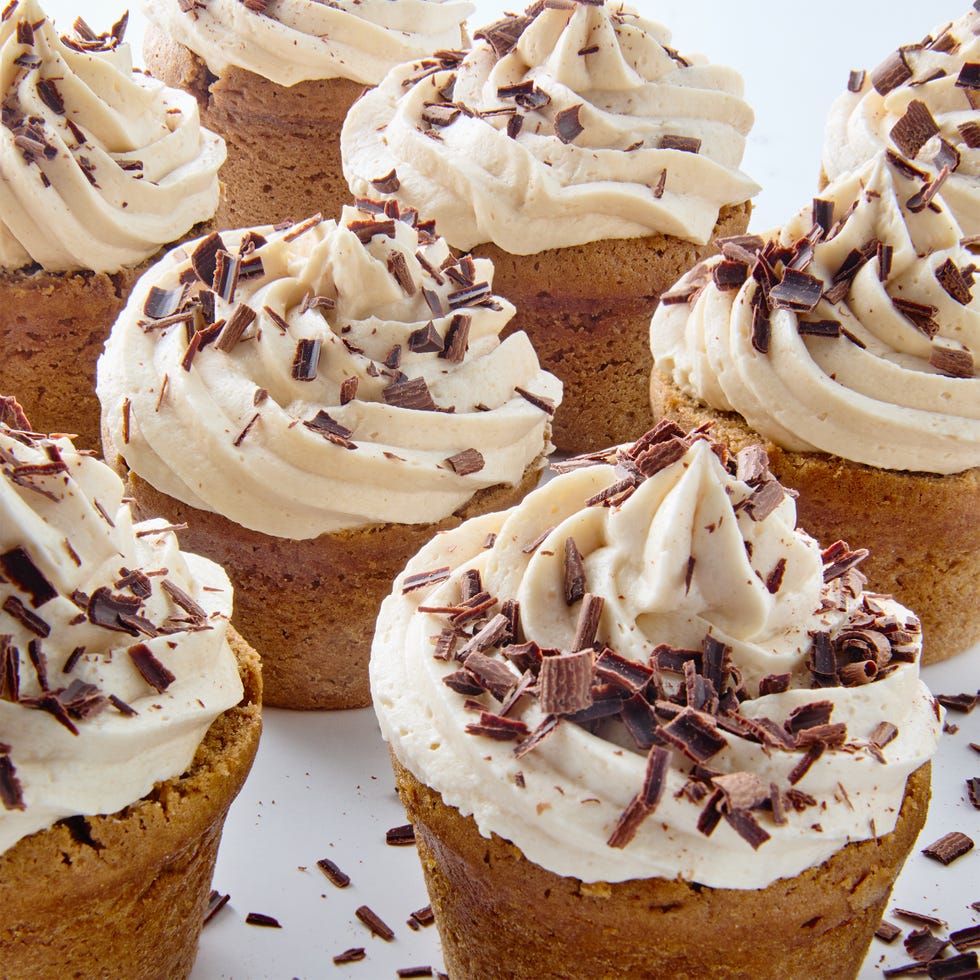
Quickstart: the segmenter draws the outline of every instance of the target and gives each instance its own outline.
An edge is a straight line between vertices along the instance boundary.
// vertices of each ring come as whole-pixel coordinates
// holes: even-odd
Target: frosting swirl
[[[723,450],[666,423],[635,445],[587,457],[504,513],[477,518],[435,539],[412,561],[381,609],[371,663],[372,693],[384,736],[402,764],[464,814],[472,814],[481,831],[511,840],[531,860],[558,874],[593,882],[677,876],[713,887],[757,888],[821,862],[842,846],[894,828],[907,776],[935,752],[941,728],[931,697],[917,676],[918,620],[894,600],[864,592],[855,554],[838,545],[824,552],[795,525],[795,504],[766,471],[762,451],[744,450],[735,467],[722,465]],[[498,599],[506,626],[486,642],[494,621],[453,629],[443,610],[458,611],[477,587]],[[662,764],[658,794],[642,799],[653,761]],[[429,591],[412,586],[440,566],[445,581]],[[873,646],[881,668],[866,659]]]
[[[464,22],[474,8],[472,3],[444,0],[333,0],[329,3],[304,0],[281,0],[246,4],[240,0],[210,0],[187,11],[179,0],[147,0],[142,7],[149,20],[204,60],[210,70],[218,75],[234,65],[286,87],[305,80],[343,78],[370,85],[377,84],[391,67],[443,48],[457,48],[465,40]]]
[[[751,255],[735,241],[722,250],[730,257],[714,259],[688,273],[661,303],[650,326],[655,368],[671,377],[684,392],[718,410],[738,412],[759,434],[792,451],[820,451],[881,468],[949,474],[980,466],[980,380],[974,354],[980,350],[980,298],[973,293],[974,258],[962,243],[963,233],[945,201],[941,177],[929,181],[903,159],[884,153],[831,184],[813,206],[798,213],[771,243],[750,242]]]
[[[974,67],[980,60],[980,14],[972,8],[957,21],[938,28],[920,44],[902,46],[871,73],[856,73],[848,90],[835,99],[827,119],[822,168],[830,181],[859,166],[885,148],[894,148],[934,174],[948,166],[950,172],[942,194],[967,235],[980,235],[980,93]]]
[[[0,853],[24,837],[68,815],[112,813],[143,797],[156,783],[184,772],[214,717],[239,702],[243,689],[225,633],[232,606],[231,587],[221,568],[204,558],[180,552],[175,536],[161,520],[133,525],[120,480],[104,463],[75,450],[68,438],[33,435],[14,400],[0,397],[0,668]]]
[[[195,98],[133,71],[128,45],[121,43],[125,20],[100,37],[78,22],[73,36],[60,37],[35,0],[17,0],[6,8],[0,27],[0,89],[3,101],[0,140],[0,266],[13,270],[35,264],[48,271],[86,269],[110,273],[137,265],[215,213],[219,194],[217,172],[226,157],[223,140],[201,127]]]
[[[431,523],[447,517],[483,487],[519,483],[528,465],[549,449],[550,416],[561,393],[560,382],[542,370],[525,333],[499,341],[514,307],[491,294],[492,264],[487,260],[455,259],[429,222],[419,222],[414,211],[367,200],[362,211],[345,207],[340,224],[315,217],[289,229],[224,232],[170,253],[139,281],[98,365],[98,390],[110,439],[131,469],[165,493],[267,534],[298,539],[374,523]],[[197,328],[188,344],[187,323]]]
[[[753,114],[742,99],[742,79],[731,69],[706,64],[701,56],[682,57],[670,45],[670,33],[619,2],[604,4],[537,5],[478,32],[472,51],[401,66],[351,108],[340,137],[345,175],[355,193],[368,193],[372,180],[396,167],[400,182],[399,197],[435,218],[451,244],[465,249],[490,241],[514,255],[609,238],[628,238],[663,233],[701,243],[707,241],[722,206],[747,201],[759,188],[738,169]]]

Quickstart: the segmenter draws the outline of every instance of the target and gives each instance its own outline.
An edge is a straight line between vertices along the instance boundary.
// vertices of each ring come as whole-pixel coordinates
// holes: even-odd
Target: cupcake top
[[[949,170],[943,194],[967,235],[980,235],[980,70],[980,13],[971,7],[957,22],[939,27],[920,43],[905,45],[891,54],[873,72],[852,71],[847,90],[835,100],[827,120],[823,161],[823,170],[830,180],[858,167],[885,148],[892,148],[932,175]]]
[[[169,495],[267,534],[296,539],[377,523],[430,523],[448,517],[480,489],[502,484],[518,485],[529,464],[549,450],[550,419],[561,394],[561,383],[542,370],[525,333],[499,338],[515,309],[492,293],[492,263],[454,256],[431,224],[393,202],[364,201],[344,209],[340,224],[315,217],[294,226],[217,233],[170,253],[141,279],[114,328],[98,367],[98,391],[111,443],[133,471]]]
[[[663,297],[650,327],[655,368],[670,377],[684,392],[718,410],[738,412],[758,433],[788,450],[824,452],[880,468],[948,474],[980,466],[980,378],[975,356],[980,350],[980,297],[973,292],[977,242],[965,237],[946,201],[944,176],[932,176],[890,151],[884,151],[857,171],[838,179],[769,241],[747,236],[722,243],[722,255],[697,266]]]
[[[217,565],[198,556],[182,553],[172,530],[160,520],[133,525],[120,480],[105,464],[74,448],[68,437],[34,434],[13,398],[0,397],[0,734],[0,853],[30,834],[70,815],[112,813],[143,797],[156,782],[178,776],[187,768],[214,717],[239,702],[243,692],[235,659],[225,636],[233,598],[227,577]]]
[[[936,752],[942,713],[918,677],[919,625],[915,615],[888,597],[866,592],[857,564],[867,553],[838,542],[824,551],[795,525],[795,503],[768,472],[761,447],[749,447],[732,460],[699,431],[687,436],[667,421],[634,444],[570,460],[556,478],[509,511],[475,519],[434,539],[410,564],[381,608],[371,661],[372,694],[383,734],[400,762],[480,827],[511,841],[531,860],[557,874],[593,881],[680,877],[713,887],[758,888],[817,864],[847,843],[893,829],[909,774]]]
[[[399,182],[398,196],[436,219],[450,243],[462,249],[490,241],[514,255],[605,239],[668,234],[699,243],[707,242],[723,205],[745,202],[760,189],[738,169],[753,114],[742,98],[742,78],[731,69],[708,65],[701,56],[682,56],[670,46],[670,33],[624,3],[563,0],[532,5],[524,15],[510,16],[477,32],[471,52],[444,52],[421,62],[399,66],[351,108],[340,137],[346,177],[355,193],[368,193],[372,182],[394,170]]]
[[[0,268],[59,272],[80,269],[111,273],[140,264],[164,245],[178,240],[196,224],[213,216],[220,197],[217,172],[226,157],[223,140],[200,127],[196,99],[133,71],[129,47],[122,42],[127,17],[99,36],[79,17],[70,35],[60,36],[35,0],[13,0],[5,7],[0,24],[0,88],[3,106],[0,137]]]
[[[377,84],[391,67],[443,48],[458,48],[465,38],[463,24],[474,8],[473,3],[446,0],[332,0],[328,3],[305,0],[248,0],[210,0],[206,3],[189,3],[184,0],[146,0],[142,7],[149,20],[204,60],[211,72],[219,75],[233,65],[286,87],[306,80],[343,78],[370,85]]]

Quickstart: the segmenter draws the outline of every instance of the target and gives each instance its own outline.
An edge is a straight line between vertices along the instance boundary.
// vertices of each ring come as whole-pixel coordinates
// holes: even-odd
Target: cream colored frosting
[[[176,537],[161,520],[133,525],[120,480],[104,463],[75,450],[68,438],[25,435],[9,415],[0,426],[0,570],[0,651],[0,664],[10,661],[10,645],[19,679],[19,701],[0,680],[0,762],[20,790],[9,798],[0,791],[0,853],[24,837],[69,815],[114,813],[144,796],[156,782],[178,776],[187,768],[214,717],[239,702],[243,689],[225,633],[232,606],[231,586],[220,567],[201,557],[180,552]],[[131,600],[140,626],[112,629],[96,624],[99,590]],[[130,652],[141,645],[174,677],[164,690],[155,690],[139,671]],[[172,584],[187,594],[200,610],[178,606],[167,590]],[[95,707],[89,717],[72,709],[80,689]],[[50,704],[58,701],[69,706],[61,724]],[[146,573],[142,581],[131,588],[124,582],[129,572]],[[25,575],[10,570],[28,568],[27,583],[45,583],[39,588],[25,588]],[[112,696],[136,713],[131,715],[107,699]],[[24,625],[22,609],[35,621],[34,629]],[[33,644],[42,670],[32,665]]]
[[[940,131],[927,140],[914,158],[915,164],[934,173],[940,170],[943,162],[937,159],[942,139],[955,148],[958,158],[943,190],[947,205],[954,211],[966,235],[980,234],[980,148],[969,143],[959,127],[965,125],[980,126],[980,91],[956,85],[964,65],[980,63],[980,14],[972,8],[956,22],[939,26],[923,43],[904,46],[900,51],[911,74],[894,88],[878,84],[887,91],[882,95],[875,86],[872,72],[864,74],[858,91],[845,91],[834,101],[827,119],[822,167],[830,180],[858,167],[885,147],[898,148],[889,134],[915,100],[924,104]]]
[[[142,6],[147,17],[175,40],[202,58],[213,73],[219,75],[230,66],[240,67],[285,87],[313,79],[344,78],[369,85],[377,84],[391,67],[441,49],[457,49],[464,39],[463,23],[474,8],[473,3],[450,0],[342,0],[333,3],[286,0],[248,5],[238,0],[210,0],[185,13],[178,0],[146,0]]]
[[[352,107],[340,136],[345,176],[355,193],[369,193],[371,181],[395,168],[400,182],[399,197],[435,218],[450,244],[464,249],[489,241],[516,255],[603,239],[636,237],[662,233],[701,243],[708,240],[722,206],[746,201],[760,189],[738,169],[753,114],[742,98],[743,81],[734,70],[706,64],[702,56],[682,57],[670,46],[670,33],[623,3],[532,6],[527,14],[477,32],[474,47],[462,58],[434,59],[393,69],[381,84]],[[698,152],[660,147],[663,137],[688,137]],[[563,124],[575,116],[583,130],[571,140]],[[430,107],[452,103],[460,110],[448,125],[439,124],[451,110]],[[519,32],[519,40],[507,51],[499,36]],[[515,95],[510,87],[524,85],[528,91]],[[522,125],[515,137],[507,128]]]
[[[860,463],[891,469],[949,474],[980,466],[980,381],[975,360],[980,353],[980,294],[971,283],[975,256],[960,244],[963,234],[944,199],[945,184],[929,205],[915,211],[909,202],[928,185],[880,154],[857,171],[841,178],[819,195],[834,205],[834,220],[844,224],[818,243],[805,273],[821,278],[825,295],[811,313],[775,308],[770,315],[771,339],[769,352],[763,355],[752,344],[753,309],[759,287],[751,275],[739,289],[720,290],[711,279],[716,259],[688,273],[672,291],[703,285],[687,303],[660,304],[650,327],[655,368],[670,377],[683,391],[716,409],[737,412],[760,434],[789,450],[826,452]],[[838,300],[825,294],[848,255],[871,242],[871,255]],[[963,377],[952,377],[930,362],[942,349],[975,358]],[[780,233],[784,246],[800,242],[813,226],[812,208],[805,208]],[[833,338],[801,335],[800,323],[821,320],[837,321],[845,333]],[[894,305],[893,300],[923,304],[935,338]],[[966,291],[958,301],[938,278],[949,262],[961,273]],[[874,239],[892,247],[890,268],[882,281]]]
[[[133,71],[129,49],[108,33],[90,43],[78,33],[62,38],[35,0],[14,0],[0,26],[0,90],[3,94],[3,117],[0,134],[0,268],[17,269],[35,264],[50,272],[85,269],[111,273],[137,265],[215,213],[219,195],[217,172],[226,155],[221,138],[201,128],[195,98]]]
[[[140,280],[111,335],[97,372],[104,427],[131,469],[165,493],[264,533],[297,539],[377,523],[430,523],[450,515],[480,489],[501,484],[517,485],[533,460],[550,450],[550,413],[519,393],[560,401],[561,383],[541,369],[526,334],[498,337],[514,313],[512,305],[491,295],[492,265],[488,260],[453,262],[447,245],[407,211],[399,221],[345,207],[340,224],[315,219],[286,231],[259,230],[268,241],[253,252],[262,273],[240,279],[232,302],[217,297],[215,319],[229,319],[239,304],[258,315],[227,353],[220,339],[201,350],[186,371],[187,332],[183,323],[157,330],[143,311],[151,288],[173,289],[188,271],[195,243],[169,254]],[[431,394],[431,411],[400,405],[393,384],[411,380]],[[314,380],[297,380],[293,367],[301,341],[320,345]],[[307,426],[322,410],[350,436],[333,442],[321,431]],[[454,325],[469,322],[467,350],[451,354]],[[223,232],[225,248],[236,254],[249,231]],[[470,273],[480,296],[452,298]],[[454,465],[451,460],[467,450],[479,451],[475,467]],[[421,347],[410,338],[430,324],[436,342]],[[343,383],[356,386],[356,397],[345,399]],[[194,303],[203,284],[195,281],[189,302]],[[313,297],[326,297],[328,304],[308,306]]]
[[[555,478],[508,512],[477,518],[435,539],[414,558],[381,609],[370,665],[373,698],[384,735],[400,762],[464,814],[472,814],[482,834],[495,833],[511,841],[531,860],[557,874],[593,881],[680,877],[714,887],[755,889],[819,863],[847,843],[887,832],[894,827],[907,776],[935,752],[940,732],[938,714],[913,662],[901,662],[891,673],[861,687],[816,687],[806,661],[812,652],[811,632],[829,632],[833,643],[866,606],[856,569],[825,584],[820,547],[795,526],[795,504],[788,494],[764,520],[753,520],[745,503],[754,488],[729,474],[707,441],[697,440],[677,461],[640,482],[623,503],[587,506],[584,502],[636,470],[603,462]],[[498,741],[465,731],[481,715],[443,681],[462,664],[435,658],[433,643],[448,619],[430,610],[458,604],[463,576],[478,569],[484,589],[500,600],[517,599],[524,637],[544,648],[571,650],[582,603],[565,604],[563,558],[569,537],[582,555],[587,592],[605,599],[594,650],[607,646],[629,661],[647,665],[657,644],[700,650],[706,634],[727,645],[748,695],[736,708],[742,719],[770,719],[781,726],[800,705],[830,701],[830,724],[846,724],[844,746],[826,750],[792,788],[816,800],[798,811],[789,805],[782,826],[766,808],[750,811],[768,838],[755,853],[724,819],[708,837],[696,828],[707,797],[696,804],[682,793],[692,763],[673,750],[660,803],[623,848],[607,844],[623,810],[642,787],[647,758],[621,727],[602,725],[595,734],[563,717],[553,733],[520,759],[513,741]],[[804,750],[767,747],[723,729],[724,746],[704,764],[722,774],[749,773],[784,796]],[[918,639],[916,617],[890,599],[878,596],[872,603]],[[449,580],[430,589],[403,590],[408,575],[450,566]],[[526,697],[508,714],[534,730],[544,718],[539,702]],[[877,761],[868,741],[882,720],[899,730]],[[787,691],[759,695],[759,681],[770,674],[789,674]],[[684,686],[678,675],[662,672],[667,697]],[[766,583],[782,560],[784,572],[774,594]],[[500,704],[485,693],[479,699],[490,713],[500,710]]]

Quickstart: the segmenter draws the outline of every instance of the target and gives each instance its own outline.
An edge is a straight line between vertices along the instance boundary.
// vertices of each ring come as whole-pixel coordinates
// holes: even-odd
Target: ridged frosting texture
[[[297,539],[378,523],[428,523],[446,518],[480,489],[501,484],[517,485],[530,464],[549,449],[550,417],[561,393],[560,382],[542,370],[525,333],[499,338],[514,308],[491,293],[492,263],[453,258],[446,243],[412,212],[372,202],[374,212],[345,208],[340,223],[313,218],[290,229],[228,232],[189,246],[171,253],[141,279],[113,331],[97,371],[104,427],[131,469],[165,493],[264,533]],[[243,270],[236,287],[211,290],[213,259],[202,280],[192,271],[216,250]],[[185,322],[156,320],[146,314],[159,290],[169,291]],[[187,322],[201,329],[189,343]]]
[[[0,853],[30,834],[70,815],[113,813],[143,797],[155,783],[184,773],[213,718],[240,701],[243,686],[225,634],[232,604],[231,587],[223,571],[209,560],[181,552],[175,534],[160,520],[134,524],[118,477],[102,462],[75,450],[68,438],[27,434],[10,399],[0,399],[0,458],[3,462],[0,483],[0,776]]]
[[[730,259],[714,259],[688,273],[661,304],[650,326],[655,369],[670,377],[684,392],[718,410],[738,412],[761,435],[790,450],[824,452],[869,465],[891,469],[949,474],[980,465],[980,384],[975,356],[980,349],[980,297],[973,281],[976,256],[963,245],[963,232],[943,197],[946,184],[920,176],[902,160],[882,153],[852,174],[845,175],[822,192],[814,208],[803,208],[764,249],[762,239],[748,243],[752,252],[725,247]],[[821,201],[826,203],[825,230],[814,220]]]
[[[62,38],[35,0],[18,0],[6,7],[0,29],[0,89],[3,99],[0,145],[0,266],[13,270],[36,265],[49,272],[82,269],[111,273],[137,265],[188,232],[195,224],[213,217],[219,198],[217,172],[226,157],[223,140],[201,127],[195,98],[134,71],[128,46],[121,42],[122,28],[97,36],[85,26]]]
[[[972,8],[956,22],[939,26],[920,43],[906,45],[890,55],[873,71],[857,72],[848,88],[835,101],[827,119],[822,169],[830,180],[858,167],[886,147],[914,157],[914,162],[934,174],[948,166],[950,172],[943,195],[968,235],[980,234],[980,102],[980,81],[976,68],[980,61],[980,14]],[[906,125],[901,122],[911,109],[916,123],[914,141],[923,140],[912,155],[903,146]]]
[[[209,0],[185,12],[179,0],[156,0],[142,4],[146,16],[175,40],[202,58],[212,72],[219,75],[231,66],[242,68],[285,87],[306,80],[344,78],[369,85],[377,84],[391,67],[441,49],[457,49],[465,39],[463,24],[474,8],[473,3],[450,0],[345,0],[327,3],[303,0],[245,3],[240,0]]]
[[[447,56],[398,67],[350,110],[341,135],[345,178],[356,193],[368,193],[373,180],[396,169],[400,198],[435,218],[451,244],[464,249],[489,241],[516,255],[603,239],[668,234],[699,243],[707,241],[723,205],[745,202],[759,187],[738,169],[753,114],[742,98],[743,81],[733,69],[706,64],[701,57],[682,57],[670,45],[670,33],[622,3],[538,6],[476,32],[474,47],[462,57]]]
[[[553,872],[591,882],[677,876],[713,887],[752,889],[818,864],[847,843],[888,832],[894,825],[908,775],[934,753],[941,729],[932,699],[917,675],[918,620],[889,598],[863,593],[854,552],[825,552],[795,525],[795,504],[763,470],[735,476],[708,442],[669,430],[557,477],[508,512],[475,519],[432,541],[410,564],[381,609],[371,662],[372,694],[383,733],[400,762],[481,828],[512,841],[526,857]],[[478,572],[480,588],[501,603],[491,609],[513,623],[489,645],[479,642],[483,623],[459,616]],[[856,623],[876,634],[882,669],[871,682],[852,687],[849,671],[875,673],[846,638]],[[548,661],[583,658],[592,671],[591,690],[556,683]],[[659,796],[638,821],[626,816],[643,794],[649,759],[664,762]],[[568,541],[580,555],[580,591],[569,600]],[[818,640],[831,657],[821,687],[812,669]],[[585,607],[599,597],[601,612],[584,634]],[[440,585],[414,589],[415,577],[428,571]],[[673,735],[694,726],[707,741],[690,741]],[[487,668],[480,655],[512,675],[506,682]],[[735,829],[749,829],[754,844]]]

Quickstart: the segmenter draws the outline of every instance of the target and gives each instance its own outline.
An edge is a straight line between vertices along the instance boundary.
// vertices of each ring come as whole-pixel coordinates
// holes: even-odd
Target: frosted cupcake
[[[734,71],[678,54],[667,31],[625,4],[543,3],[475,32],[475,46],[463,56],[399,66],[352,108],[341,135],[346,177],[356,194],[391,194],[435,218],[450,244],[494,260],[498,289],[519,309],[512,328],[528,330],[543,362],[565,382],[565,403],[556,423],[556,445],[572,452],[625,440],[646,428],[647,322],[661,292],[694,263],[715,250],[712,239],[744,232],[757,185],[738,170],[753,114],[742,99],[742,80]]]
[[[852,71],[847,90],[834,102],[827,121],[823,160],[824,183],[856,168],[886,148],[897,152],[931,177],[943,175],[943,196],[967,237],[980,235],[980,66],[980,13],[971,7],[957,22],[940,26],[920,43],[906,45],[889,55],[874,71]]]
[[[710,419],[736,447],[764,436],[777,478],[799,491],[800,521],[823,540],[860,541],[872,550],[867,572],[875,583],[916,609],[923,621],[925,660],[938,660],[963,650],[980,638],[975,582],[980,571],[980,531],[975,517],[980,500],[980,384],[974,352],[980,350],[980,302],[972,282],[975,257],[963,243],[963,233],[944,198],[942,178],[927,179],[904,160],[885,151],[854,174],[836,181],[769,241],[728,243],[724,258],[710,261],[681,280],[652,320],[651,340],[655,364],[650,390],[655,412],[695,425]]]
[[[392,66],[446,49],[458,49],[466,38],[463,23],[474,5],[456,0],[346,0],[328,3],[287,0],[275,3],[220,0],[190,5],[180,0],[154,0],[143,5],[152,26],[146,35],[145,54],[149,70],[167,83],[187,90],[198,99],[205,124],[222,134],[228,145],[228,159],[221,175],[226,190],[219,214],[219,227],[242,227],[300,218],[316,211],[333,215],[352,199],[342,175],[338,137],[345,114],[366,86],[377,84]]]
[[[4,124],[0,129],[0,339],[4,387],[18,395],[34,423],[41,431],[75,431],[83,448],[98,448],[99,410],[94,390],[95,364],[110,327],[138,277],[159,251],[214,215],[219,195],[217,172],[225,156],[221,139],[201,129],[195,100],[133,71],[128,45],[124,44],[125,16],[108,32],[97,35],[79,18],[70,34],[61,37],[35,0],[16,0],[6,6],[0,28],[0,81]]]
[[[918,676],[918,620],[896,601],[864,589],[857,553],[838,543],[825,550],[795,526],[794,500],[772,479],[759,446],[727,461],[725,450],[666,422],[636,443],[562,463],[563,473],[511,510],[471,521],[431,542],[409,565],[382,608],[370,663],[374,703],[415,832],[449,972],[453,977],[688,976],[720,978],[856,976],[901,864],[924,820],[929,794],[928,760],[937,748],[941,715]],[[481,617],[462,619],[478,592],[497,600]]]
[[[258,657],[228,626],[233,596],[226,575],[210,561],[181,551],[171,527],[159,520],[133,524],[120,480],[105,464],[74,448],[68,438],[34,434],[14,399],[0,396],[0,668],[0,901],[4,910],[0,958],[5,976],[188,976],[193,963],[224,819],[251,766],[260,732]]]
[[[472,514],[514,503],[534,484],[549,443],[551,414],[560,399],[561,385],[541,368],[525,333],[499,338],[514,309],[492,293],[492,266],[487,260],[457,259],[428,223],[396,205],[364,202],[365,210],[345,209],[340,223],[315,218],[288,228],[223,232],[171,253],[142,279],[111,335],[98,369],[107,460],[130,474],[130,488],[140,507],[189,525],[182,540],[225,565],[237,589],[235,624],[264,656],[267,703],[295,707],[348,707],[368,704],[367,660],[376,612],[398,569],[430,536]]]

